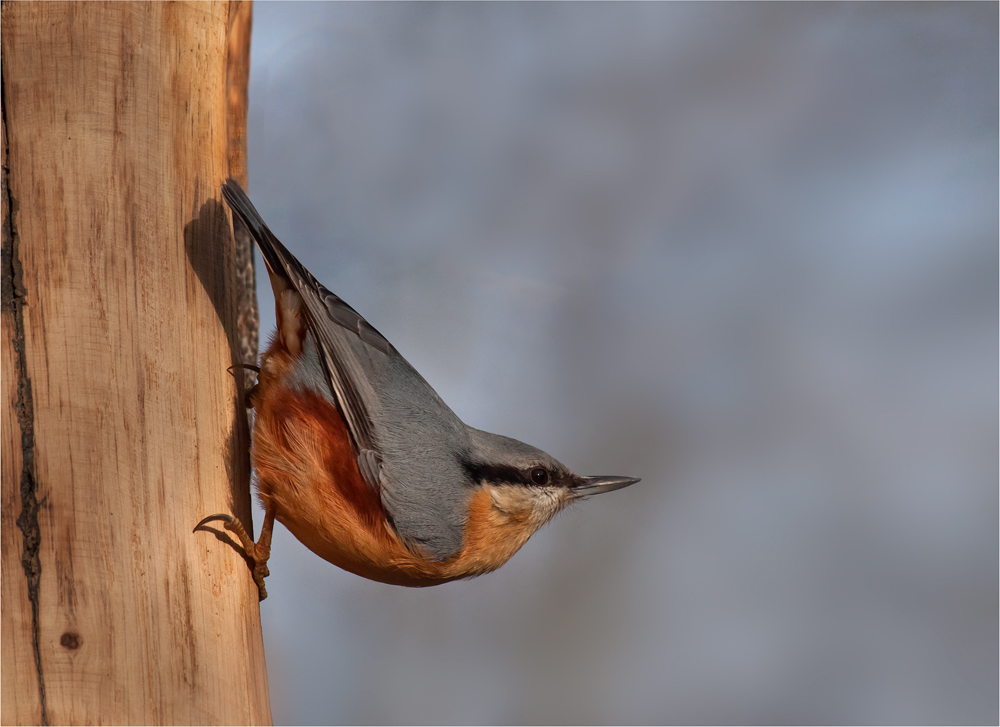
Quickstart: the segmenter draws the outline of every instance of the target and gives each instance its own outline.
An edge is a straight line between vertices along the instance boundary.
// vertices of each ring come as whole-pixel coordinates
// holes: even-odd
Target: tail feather
[[[230,177],[222,187],[224,197],[236,216],[243,220],[261,252],[271,275],[271,284],[277,298],[282,289],[289,288],[295,291],[301,299],[306,323],[316,339],[328,381],[350,432],[355,451],[364,458],[363,475],[372,487],[378,487],[380,456],[369,411],[371,395],[364,368],[353,341],[371,347],[388,356],[399,357],[393,346],[352,308],[318,282],[271,232],[238,183]]]
[[[289,279],[289,265],[302,266],[269,229],[238,182],[232,178],[228,178],[222,188],[223,194],[232,211],[241,219],[254,239],[271,273]]]

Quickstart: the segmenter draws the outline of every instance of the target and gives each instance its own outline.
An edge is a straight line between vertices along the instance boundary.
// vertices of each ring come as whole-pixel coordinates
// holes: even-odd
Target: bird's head
[[[474,430],[471,437],[472,445],[459,459],[469,486],[477,489],[469,515],[469,534],[480,543],[478,547],[491,551],[503,562],[519,549],[530,536],[562,509],[575,502],[590,496],[623,488],[638,482],[638,478],[615,476],[579,476],[544,451],[507,437]]]

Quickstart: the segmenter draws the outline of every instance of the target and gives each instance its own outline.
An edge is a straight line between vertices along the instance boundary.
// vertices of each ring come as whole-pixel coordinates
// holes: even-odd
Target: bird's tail
[[[315,325],[320,327],[328,320],[352,332],[368,344],[388,355],[398,355],[390,343],[352,308],[341,299],[320,284],[271,232],[238,183],[230,177],[222,186],[222,192],[233,213],[243,221],[261,252],[270,273],[272,287],[277,297],[282,290],[290,287],[301,296]]]
[[[247,228],[257,245],[271,274],[290,280],[289,266],[301,267],[297,260],[272,233],[239,184],[234,178],[228,178],[222,187],[223,196],[234,214],[239,217]]]

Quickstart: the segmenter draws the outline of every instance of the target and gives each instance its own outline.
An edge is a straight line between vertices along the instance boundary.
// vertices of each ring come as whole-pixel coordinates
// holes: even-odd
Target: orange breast
[[[255,401],[256,416],[252,457],[257,474],[259,493],[265,507],[274,507],[276,518],[316,554],[346,570],[376,581],[409,586],[427,586],[491,571],[501,566],[527,539],[536,528],[515,518],[500,515],[492,506],[491,494],[483,487],[470,500],[462,549],[455,556],[439,563],[407,548],[391,527],[378,492],[362,479],[344,420],[337,408],[315,392],[290,389],[282,384],[293,368],[292,356],[276,341],[262,358],[260,385]]]

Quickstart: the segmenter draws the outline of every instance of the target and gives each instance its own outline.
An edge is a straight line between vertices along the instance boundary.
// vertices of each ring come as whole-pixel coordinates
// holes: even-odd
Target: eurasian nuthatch
[[[352,308],[318,282],[270,231],[237,182],[229,178],[221,190],[232,211],[243,221],[264,256],[276,302],[277,331],[262,358],[257,383],[249,397],[255,412],[252,460],[266,517],[257,544],[252,541],[238,520],[228,515],[211,515],[198,525],[218,519],[239,538],[255,565],[254,578],[263,599],[273,521],[277,519],[314,553],[348,571],[376,581],[407,586],[429,586],[490,572],[504,564],[541,526],[569,504],[588,496],[616,490],[638,482],[637,478],[610,476],[578,477],[547,453],[514,439],[482,431],[464,424],[389,342]]]

